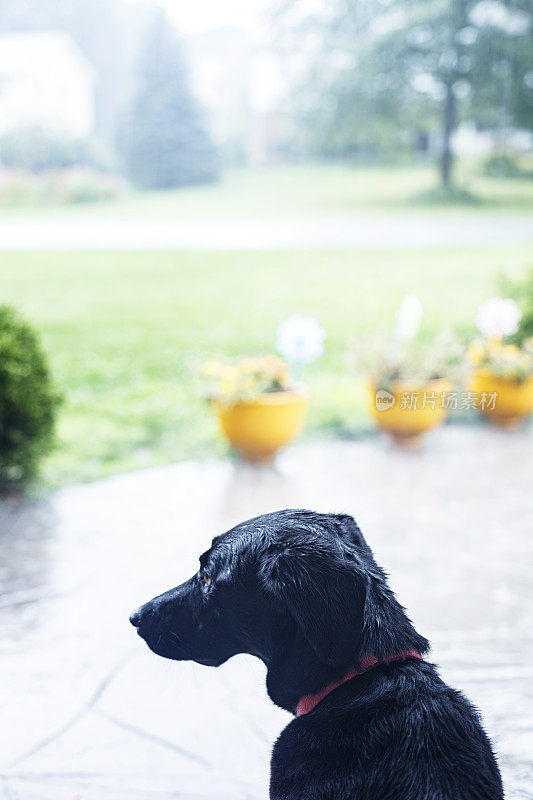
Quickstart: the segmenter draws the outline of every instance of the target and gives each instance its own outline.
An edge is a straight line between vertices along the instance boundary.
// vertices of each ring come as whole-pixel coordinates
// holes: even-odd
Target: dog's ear
[[[342,547],[342,543],[319,536],[292,536],[285,543],[273,547],[266,556],[261,569],[261,576],[268,593],[286,606],[305,637],[321,661],[331,666],[347,665],[358,649],[363,628],[366,593],[366,579],[362,568],[351,551]]]

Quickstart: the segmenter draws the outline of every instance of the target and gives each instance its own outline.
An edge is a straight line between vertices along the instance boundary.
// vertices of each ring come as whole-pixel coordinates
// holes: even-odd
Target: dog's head
[[[243,523],[213,540],[211,548],[201,556],[199,571],[186,582],[146,603],[131,615],[131,622],[155,653],[176,660],[192,660],[205,665],[218,666],[237,653],[251,653],[265,661],[271,675],[269,693],[276,694],[273,682],[294,683],[290,699],[272,697],[278,704],[291,708],[297,695],[355,663],[362,651],[370,648],[379,657],[388,649],[415,647],[423,650],[425,640],[388,642],[387,638],[395,624],[386,607],[400,613],[412,633],[417,636],[386,585],[384,575],[376,564],[354,520],[346,515],[319,514],[306,511],[285,510],[261,516]],[[378,622],[374,624],[376,605],[381,608]]]

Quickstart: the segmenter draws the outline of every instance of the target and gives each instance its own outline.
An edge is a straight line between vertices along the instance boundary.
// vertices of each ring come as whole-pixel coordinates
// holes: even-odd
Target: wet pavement
[[[248,469],[228,461],[188,462],[62,490],[47,499],[21,505],[0,505],[0,796],[8,800],[122,800],[168,798],[199,800],[266,800],[270,745],[289,717],[270,703],[264,689],[264,668],[251,657],[239,656],[217,670],[192,664],[168,662],[151,654],[128,623],[128,614],[137,604],[189,577],[213,535],[250,516],[283,507],[308,507],[323,511],[347,511],[354,514],[419,630],[433,641],[432,659],[440,665],[444,677],[478,704],[499,756],[509,800],[533,800],[533,431],[509,433],[481,427],[450,426],[435,434],[420,453],[400,452],[380,438],[299,446],[281,456],[277,468]]]

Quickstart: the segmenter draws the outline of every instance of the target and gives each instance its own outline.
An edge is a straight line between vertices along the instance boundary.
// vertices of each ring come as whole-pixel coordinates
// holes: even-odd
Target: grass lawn
[[[533,206],[533,179],[495,179],[482,176],[479,161],[469,160],[457,165],[457,182],[478,197],[478,203],[426,206],[411,201],[415,195],[437,185],[437,172],[434,166],[376,167],[353,167],[342,165],[285,166],[231,171],[225,173],[220,183],[210,186],[186,188],[174,191],[127,194],[118,201],[66,206],[23,206],[1,207],[2,216],[32,215],[70,218],[80,217],[167,219],[194,218],[228,218],[344,216],[371,214],[384,210],[391,213],[435,214],[493,212],[527,212]],[[531,166],[524,160],[524,168]]]
[[[315,315],[328,331],[327,353],[306,375],[313,396],[306,436],[322,431],[350,432],[367,426],[360,384],[346,358],[347,342],[353,335],[389,323],[403,294],[415,291],[424,302],[426,334],[448,325],[469,333],[478,304],[497,290],[498,274],[518,274],[533,260],[525,247],[443,250],[386,253],[371,251],[83,253],[0,253],[2,302],[14,303],[39,328],[64,400],[58,430],[58,449],[45,463],[43,476],[47,485],[57,485],[196,455],[225,452],[194,373],[204,359],[268,351],[272,348],[276,323],[292,312]]]

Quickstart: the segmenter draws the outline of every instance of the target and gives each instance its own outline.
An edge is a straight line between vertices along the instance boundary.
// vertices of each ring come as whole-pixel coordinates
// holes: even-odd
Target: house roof
[[[89,78],[94,79],[94,68],[70,35],[62,31],[51,31],[21,32],[0,34],[0,75],[4,77],[17,74],[30,74],[42,69],[48,72],[57,72],[75,67],[79,70],[83,70]]]

